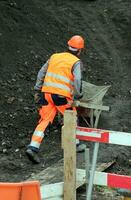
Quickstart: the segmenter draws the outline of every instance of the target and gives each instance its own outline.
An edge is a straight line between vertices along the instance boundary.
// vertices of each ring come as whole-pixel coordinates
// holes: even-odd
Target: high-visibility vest
[[[72,54],[67,52],[63,52],[65,53],[57,53],[52,55],[49,61],[49,65],[47,71],[42,88],[42,92],[57,94],[67,97],[72,98],[73,93],[74,89],[74,77],[72,73],[72,68],[75,63],[80,60],[79,58]]]

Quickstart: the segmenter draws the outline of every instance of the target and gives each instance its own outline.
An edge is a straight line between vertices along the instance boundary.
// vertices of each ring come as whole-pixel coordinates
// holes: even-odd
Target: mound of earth
[[[47,136],[43,142],[40,152],[41,164],[36,166],[31,163],[25,156],[25,150],[30,140],[33,131],[36,125],[38,118],[37,110],[35,106],[33,98],[34,92],[33,88],[35,83],[37,73],[41,66],[49,57],[52,53],[66,50],[66,42],[72,35],[77,34],[82,35],[85,39],[86,47],[83,53],[82,58],[85,67],[84,80],[97,85],[112,85],[104,100],[104,104],[110,106],[111,110],[109,113],[103,112],[100,119],[99,128],[130,132],[131,128],[131,42],[131,4],[130,0],[98,0],[94,1],[76,0],[69,1],[53,0],[44,1],[38,0],[0,0],[0,65],[1,76],[0,83],[0,141],[0,181],[7,181],[12,182],[25,180],[33,173],[37,172],[43,169],[62,158],[60,127],[56,126],[57,120],[54,122],[53,126],[49,128]],[[131,157],[131,152],[129,148],[118,146],[113,146],[101,145],[98,161],[108,162],[114,158],[118,158],[118,162],[114,170],[118,173],[126,173],[130,171],[130,167],[128,161]]]

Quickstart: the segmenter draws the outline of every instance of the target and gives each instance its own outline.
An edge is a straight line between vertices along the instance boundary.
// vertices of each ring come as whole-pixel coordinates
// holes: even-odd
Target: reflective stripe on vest
[[[61,75],[59,75],[51,72],[47,72],[46,75],[47,76],[49,76],[63,81],[72,85],[73,87],[74,84],[75,83],[66,77]]]

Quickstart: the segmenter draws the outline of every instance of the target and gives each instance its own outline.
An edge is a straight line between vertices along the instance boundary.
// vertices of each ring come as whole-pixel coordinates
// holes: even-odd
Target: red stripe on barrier
[[[102,133],[102,130],[98,129],[85,128],[77,127],[78,132],[79,131],[82,131],[87,133],[91,133],[91,132],[93,133],[94,131],[97,135],[98,132],[98,136],[99,136],[101,137],[89,136],[88,135],[86,136],[77,134],[76,137],[77,139],[81,140],[85,141],[83,140],[87,141],[100,142],[105,143],[109,143],[109,132],[105,131],[104,133],[104,129]]]
[[[80,131],[89,132],[90,133],[96,131],[94,132],[100,133],[103,131],[100,129],[93,128],[79,127],[78,125],[76,129]]]
[[[109,143],[109,133],[102,133],[100,138],[96,137],[87,136],[77,135],[76,134],[76,138],[83,141],[87,141],[98,142],[105,143]]]
[[[131,190],[131,176],[127,176],[112,174],[108,174],[107,177],[108,175],[107,180],[107,184],[109,187],[120,188]]]

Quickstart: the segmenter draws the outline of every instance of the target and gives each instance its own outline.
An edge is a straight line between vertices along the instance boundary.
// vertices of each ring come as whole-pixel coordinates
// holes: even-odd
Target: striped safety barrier
[[[82,140],[83,141],[87,141],[94,142],[94,148],[93,152],[92,157],[91,169],[89,169],[90,164],[89,153],[89,149],[85,149],[85,170],[86,192],[86,198],[87,200],[91,200],[93,184],[110,187],[115,188],[119,188],[124,189],[131,190],[131,176],[125,175],[121,175],[110,173],[100,172],[94,171],[96,170],[96,166],[99,148],[100,143],[105,143],[109,144],[122,145],[131,147],[131,133],[116,131],[109,130],[105,130],[93,128],[81,127],[77,126],[77,120],[76,113],[72,111],[66,111],[64,114],[64,125],[62,131],[62,146],[64,150],[64,193],[65,200],[72,199],[76,199],[76,192],[74,188],[75,188],[76,184],[76,139]],[[80,177],[83,177],[83,174],[80,173]]]
[[[122,132],[106,130],[92,128],[78,127],[76,129],[76,138],[80,140],[86,141],[90,141],[98,143],[105,143],[121,145],[127,146],[131,146],[131,133]],[[108,173],[100,172],[95,172],[94,177],[94,184],[117,188],[122,188],[131,190],[131,176],[120,175]]]
[[[120,175],[108,173],[100,172],[95,172],[94,180],[94,184],[98,185],[111,187],[116,188],[122,188],[131,190],[131,176]]]
[[[115,144],[120,145],[131,146],[131,133],[122,132],[106,130],[91,128],[77,127],[76,132],[76,138],[80,140],[87,141],[97,142],[104,143]]]

